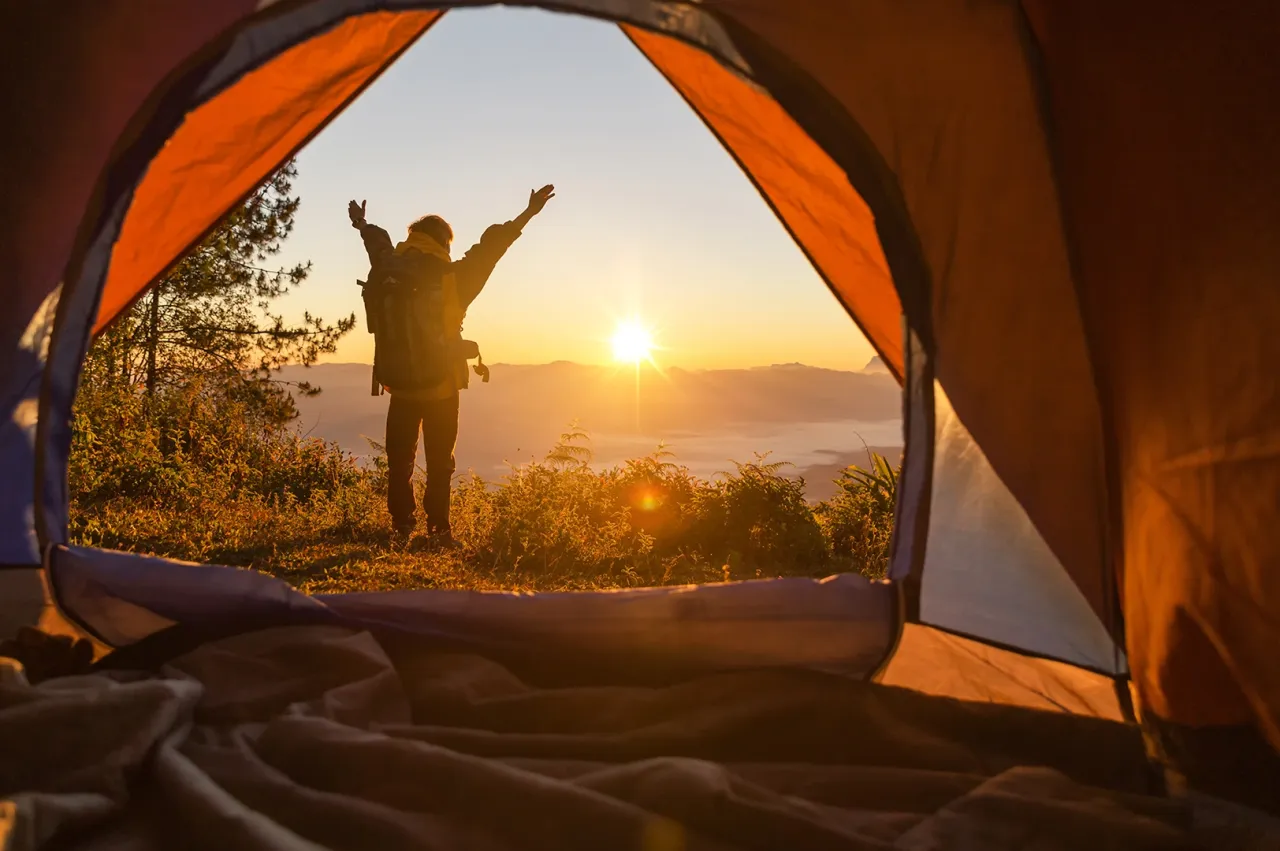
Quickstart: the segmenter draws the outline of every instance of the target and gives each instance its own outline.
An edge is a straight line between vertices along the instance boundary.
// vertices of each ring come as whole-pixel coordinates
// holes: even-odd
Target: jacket
[[[493,225],[486,229],[480,241],[467,250],[463,257],[450,263],[444,277],[445,287],[446,323],[457,327],[447,329],[451,335],[460,338],[461,326],[466,310],[483,289],[497,264],[521,233],[512,222]],[[466,359],[460,359],[454,366],[453,374],[438,386],[427,390],[407,391],[386,387],[388,393],[405,398],[422,401],[447,398],[469,385]],[[371,265],[375,265],[378,259],[391,252],[415,251],[412,238],[395,247],[385,229],[366,222],[359,230]]]

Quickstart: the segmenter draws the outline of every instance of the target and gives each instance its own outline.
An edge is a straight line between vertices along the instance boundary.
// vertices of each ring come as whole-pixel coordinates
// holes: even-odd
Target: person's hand
[[[530,213],[536,215],[544,208],[548,200],[554,196],[554,186],[549,184],[539,189],[531,191],[529,198],[527,209]]]
[[[348,213],[351,220],[352,226],[358,229],[364,225],[365,221],[365,210],[367,202],[362,200],[359,205],[353,200],[349,202]]]

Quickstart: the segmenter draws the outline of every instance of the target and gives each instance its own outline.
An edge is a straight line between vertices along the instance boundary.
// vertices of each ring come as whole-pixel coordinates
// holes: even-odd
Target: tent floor
[[[257,630],[183,647],[176,658],[162,659],[155,644],[88,673],[29,685],[17,664],[0,669],[0,770],[16,847],[418,848],[1080,848],[1205,848],[1193,806],[1161,795],[1135,728],[1104,720],[936,697],[830,674],[782,669],[728,672],[638,686],[623,667],[568,679],[487,658],[339,626],[290,626]],[[1219,816],[1217,840],[1231,833],[1233,821]]]

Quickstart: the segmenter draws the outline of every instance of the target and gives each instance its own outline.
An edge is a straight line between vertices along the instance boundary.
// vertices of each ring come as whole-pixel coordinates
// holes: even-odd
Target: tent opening
[[[786,338],[787,324],[770,318],[767,324],[731,304],[733,294],[714,288],[714,279],[731,273],[692,256],[693,269],[684,274],[712,279],[712,295],[704,297],[703,309],[718,307],[747,330],[720,336],[738,345],[738,361],[681,364],[678,328],[682,305],[665,305],[653,354],[619,370],[617,363],[594,368],[552,363],[540,369],[496,364],[493,386],[478,385],[463,397],[462,442],[489,423],[523,418],[517,405],[531,392],[545,399],[569,392],[573,404],[553,412],[556,431],[576,416],[583,399],[597,402],[595,410],[620,432],[612,441],[629,454],[613,460],[607,482],[576,468],[589,450],[601,454],[600,435],[589,449],[582,434],[546,434],[546,454],[497,493],[477,478],[459,477],[454,513],[466,559],[496,561],[507,575],[476,573],[461,580],[465,585],[481,576],[481,588],[658,586],[724,580],[767,580],[787,575],[819,579],[846,571],[857,582],[842,593],[856,605],[838,604],[830,614],[808,613],[791,630],[803,639],[798,653],[813,656],[806,634],[834,617],[844,618],[861,609],[869,626],[853,634],[849,645],[824,652],[840,663],[870,669],[882,658],[890,634],[892,593],[886,586],[868,594],[862,573],[879,580],[886,570],[894,507],[892,479],[901,449],[899,389],[893,375],[902,368],[892,357],[901,322],[894,307],[875,342],[863,343],[822,286],[834,275],[868,278],[866,285],[855,288],[852,298],[892,306],[897,302],[869,212],[840,170],[758,86],[726,69],[720,62],[685,42],[635,28],[614,29],[588,20],[518,11],[498,14],[514,16],[507,39],[533,26],[577,27],[563,38],[587,52],[606,51],[634,59],[609,66],[625,86],[634,78],[645,78],[649,88],[631,88],[626,110],[669,121],[679,115],[678,129],[703,149],[669,158],[675,165],[683,155],[686,178],[712,184],[715,194],[738,191],[737,204],[752,203],[751,186],[767,201],[759,219],[777,218],[784,230],[769,222],[776,242],[794,242],[801,251],[785,248],[754,262],[762,271],[737,256],[740,291],[761,291],[782,307],[774,312],[820,317],[805,333],[790,329],[790,339],[821,355],[809,337],[839,341],[842,371],[831,371],[832,361],[808,367],[741,361],[752,348],[775,361],[815,360],[807,355],[777,356],[769,347],[774,337]],[[423,91],[431,92],[468,55],[465,46],[450,53],[449,25],[428,34],[438,19],[434,13],[380,13],[351,17],[330,31],[283,50],[271,63],[249,71],[186,116],[159,151],[129,203],[109,262],[78,405],[82,420],[114,420],[148,443],[150,470],[130,469],[137,478],[129,487],[136,503],[151,502],[131,519],[115,512],[121,506],[101,458],[105,450],[121,451],[93,429],[79,428],[69,457],[76,512],[68,517],[70,537],[54,527],[46,530],[56,542],[55,590],[60,590],[64,611],[107,647],[134,642],[150,633],[189,619],[164,600],[172,591],[136,593],[144,586],[153,588],[150,570],[176,570],[154,556],[254,567],[273,558],[262,550],[272,535],[305,536],[305,529],[286,532],[292,521],[283,518],[267,533],[234,528],[234,492],[220,498],[213,478],[183,482],[181,466],[165,459],[208,457],[210,444],[244,441],[243,425],[254,429],[258,413],[250,406],[228,417],[211,401],[219,391],[198,375],[201,362],[213,368],[219,355],[237,352],[233,346],[216,352],[211,317],[221,311],[220,301],[183,276],[200,276],[202,264],[261,265],[236,278],[244,292],[261,295],[311,258],[289,254],[290,244],[305,232],[281,241],[285,253],[257,258],[218,252],[257,227],[290,230],[292,218],[281,216],[264,225],[266,212],[293,203],[291,193],[310,194],[308,148],[283,172],[277,171],[280,155],[292,157],[296,148],[317,136],[316,147],[335,134],[335,155],[322,150],[317,156],[346,157],[345,174],[370,175],[355,194],[376,199],[370,217],[397,233],[424,202],[403,196],[404,174],[384,175],[377,167],[396,151],[410,151],[394,168],[431,174],[417,159],[432,156],[394,139],[394,133],[436,133],[433,112],[415,109]],[[314,595],[449,583],[448,574],[463,559],[402,554],[405,563],[426,561],[426,566],[387,568],[385,560],[359,561],[384,544],[382,528],[370,542],[348,528],[348,549],[358,560],[312,546],[277,560],[274,572]],[[544,258],[562,277],[573,262],[623,278],[612,314],[625,307],[645,263],[667,278],[678,260],[697,250],[697,236],[685,242],[663,232],[682,220],[679,204],[661,199],[643,208],[635,225],[624,217],[643,201],[644,186],[619,185],[633,196],[615,204],[624,231],[654,225],[644,237],[658,246],[623,247],[611,270],[609,259],[564,242],[567,250],[581,253],[574,261]],[[270,483],[271,451],[309,475],[319,472],[331,480],[364,475],[329,457],[312,457],[287,439],[261,456],[258,467],[235,481],[265,512],[280,511],[281,499],[295,506],[333,503],[348,497],[365,499],[360,506],[343,510],[374,513],[374,524],[385,525],[380,494],[358,491],[378,488],[375,477],[358,485]],[[367,434],[378,442],[387,399],[368,397],[368,367],[324,363],[306,370],[292,365],[272,377],[321,386],[324,391],[315,401],[298,392],[302,428],[325,437],[323,418],[340,419],[363,404],[372,414],[342,433],[372,457],[362,459],[377,465],[377,451],[361,445]],[[350,310],[358,291],[347,279],[362,275],[365,261],[356,235],[342,232],[348,244],[334,253],[324,244],[332,230],[321,225],[310,239],[329,258],[344,254],[353,261],[338,264],[348,275],[318,266],[298,292],[302,310],[317,317],[321,312],[312,295],[319,277],[334,302]],[[542,540],[511,540],[516,529],[485,529],[506,499],[528,499],[537,487],[553,487],[568,509],[586,487],[595,503],[580,513],[544,511],[532,519]],[[452,123],[462,144],[438,149],[434,156],[455,168],[469,145],[483,144],[486,136],[509,140],[518,127],[484,129],[497,110],[474,108]],[[700,449],[695,441],[693,459],[670,458],[671,449],[644,445],[640,441],[661,442],[664,429],[681,426],[680,417],[702,417],[719,447]],[[778,424],[798,423],[800,443],[790,438],[804,465],[793,471],[773,462],[793,460],[785,455],[753,458],[752,435],[733,432],[753,416],[761,439],[776,439]],[[502,292],[519,286],[519,278],[495,281],[477,304],[488,311],[500,349],[504,334],[520,329],[503,314],[524,312],[503,303],[523,294]],[[389,92],[373,111],[392,112],[398,119],[372,129],[355,96],[377,76],[380,82],[366,96],[374,100],[383,87]],[[72,578],[82,567],[93,575],[100,567],[114,588],[105,609],[82,619],[78,614],[94,607],[84,596],[103,595],[99,580],[91,574]],[[459,198],[497,196],[486,184],[501,164],[492,157]],[[743,236],[723,227],[711,237],[721,252],[748,256]],[[561,308],[548,310],[547,327],[553,342],[564,342],[566,328],[579,324]],[[851,461],[881,476],[880,484],[858,487],[856,477],[844,477],[844,487],[835,481]],[[182,507],[181,493],[196,486],[212,515],[196,519]],[[556,563],[583,561],[601,576],[554,579]],[[572,203],[567,210],[583,230],[606,198]],[[565,284],[552,278],[531,282],[542,294],[528,302],[532,307],[558,297]],[[430,69],[411,68],[415,55],[428,55],[434,38],[442,56]],[[760,515],[772,488],[782,496],[782,517]],[[504,154],[508,162],[538,157],[520,148],[537,141],[519,139]],[[195,240],[198,246],[176,265],[162,266],[165,257]],[[152,562],[107,555],[102,549],[151,552]],[[244,190],[246,173],[261,173],[265,166],[269,183]],[[815,441],[837,432],[842,444],[805,446],[805,428]],[[863,505],[873,504],[873,518],[833,516]],[[682,350],[707,358],[716,343],[686,344]],[[383,77],[374,56],[405,68],[400,82],[395,69]],[[796,584],[796,594],[831,594],[829,586]],[[537,432],[507,440],[537,450]],[[617,152],[600,160],[605,167],[627,171]],[[590,153],[590,145],[626,146],[597,134],[582,150]],[[535,509],[536,505],[508,508],[508,524],[526,522],[514,512]],[[492,462],[482,473],[492,482],[507,470]],[[231,218],[207,219],[218,207],[232,203]],[[154,428],[143,422],[158,412],[171,426]],[[540,220],[522,240],[522,247],[537,243]],[[550,348],[548,360],[570,360],[573,353]],[[664,241],[674,259],[651,259]],[[506,403],[482,395],[496,389],[510,393]],[[339,220],[345,200],[321,214]],[[461,472],[473,465],[466,451],[459,449]],[[129,566],[142,571],[127,594]],[[668,301],[685,286],[679,281],[665,289]],[[462,22],[480,12],[458,15],[460,40],[466,42]],[[518,61],[499,48],[491,60]],[[813,482],[806,493],[795,478],[798,473]],[[332,68],[316,68],[317,55],[326,55]],[[777,540],[754,541],[756,527]],[[726,217],[723,206],[707,208],[711,217]],[[600,186],[581,186],[580,192],[602,195]],[[814,508],[817,502],[830,507],[831,520]],[[570,535],[558,535],[566,523],[580,527]],[[653,134],[645,143],[655,149],[664,140]],[[612,515],[612,527],[590,529]],[[661,109],[636,102],[666,100]],[[885,458],[883,470],[873,467],[877,453]],[[734,499],[727,520],[715,520]],[[767,641],[785,645],[786,638],[776,634]],[[323,114],[328,107],[345,113],[343,117]],[[172,499],[154,498],[172,486]],[[329,189],[323,181],[316,181],[318,195]],[[721,469],[731,474],[725,483],[717,480]],[[708,337],[716,330],[713,323],[701,329]],[[853,521],[866,527],[839,531]],[[213,421],[237,426],[219,431]],[[140,531],[131,540],[122,526]],[[477,101],[495,93],[472,92]],[[139,460],[111,458],[127,466]],[[725,159],[719,147],[727,147],[733,158]],[[329,565],[325,570],[314,569],[315,560]],[[214,434],[200,435],[199,429],[213,427]],[[441,202],[446,213],[459,205]],[[555,473],[560,481],[535,477]],[[550,138],[543,147],[565,143]],[[334,408],[317,407],[332,398]],[[317,537],[331,535],[332,523]],[[732,467],[735,455],[746,466]],[[347,338],[358,337],[363,328],[356,328]],[[594,44],[581,33],[597,34]],[[705,164],[721,169],[718,178]],[[345,164],[329,163],[336,173]],[[597,334],[611,330],[601,322]]]
[[[297,499],[299,511],[348,487],[294,479],[319,465],[290,448],[245,458],[262,468],[219,486],[230,459],[209,455],[211,442],[251,446],[250,436],[218,429],[219,421],[271,431],[279,425],[334,444],[362,469],[386,464],[387,395],[370,395],[374,340],[356,281],[368,277],[369,259],[348,220],[348,195],[367,200],[365,216],[402,240],[409,224],[428,211],[445,214],[457,236],[451,254],[459,260],[492,224],[516,217],[533,182],[556,181],[557,197],[525,227],[466,311],[465,334],[478,342],[493,381],[472,375],[460,402],[454,518],[465,559],[491,565],[471,578],[480,587],[591,588],[846,572],[884,576],[894,503],[892,481],[876,496],[873,529],[829,533],[810,506],[861,492],[836,484],[849,464],[871,469],[871,451],[886,457],[890,477],[902,454],[900,390],[892,374],[834,300],[806,255],[700,117],[616,25],[533,10],[457,12],[440,22],[197,247],[107,324],[104,307],[79,394],[80,429],[98,434],[93,443],[75,442],[70,460],[75,543],[140,549],[92,518],[118,496],[172,506],[190,493],[178,457],[214,464],[195,468],[202,512],[225,511],[239,486],[248,497]],[[191,545],[206,519],[184,510],[164,536],[139,522],[139,548],[162,555],[281,571],[311,592],[348,590],[338,572],[373,572],[369,554],[392,547],[382,483],[349,487],[367,518],[346,546],[352,558],[318,548],[275,558],[259,545],[278,536],[269,528],[245,535],[243,544]],[[782,199],[798,228],[869,216],[836,167],[792,125],[779,140],[763,139],[762,94],[741,83],[737,95],[712,104],[737,143],[784,149],[830,194],[823,206]],[[157,430],[147,441],[160,474],[132,483],[102,468],[129,438],[109,431],[127,409],[129,427]],[[390,589],[428,580],[429,568],[383,565],[385,581],[363,575],[356,587]],[[777,535],[753,542],[770,487],[786,487]],[[511,505],[536,484],[554,488],[563,513]],[[183,209],[202,190],[173,181],[165,210]],[[621,510],[625,522],[610,530],[583,528],[561,539],[553,526],[592,526]],[[418,501],[430,470],[422,439],[416,440]],[[564,482],[534,480],[529,463],[562,474]],[[831,523],[852,523],[853,502],[834,507]],[[308,556],[331,564],[329,575],[308,576]],[[143,211],[140,197],[125,222],[123,240]],[[609,473],[608,482],[572,477],[585,469]],[[886,280],[883,258],[872,257],[871,273]],[[788,188],[780,175],[768,178],[775,195]],[[530,527],[522,544],[508,522]],[[209,125],[190,120],[203,145]],[[185,125],[161,156],[184,143]],[[702,55],[677,44],[682,62]],[[720,67],[703,56],[700,75]],[[107,280],[126,273],[117,258]],[[711,512],[728,511],[720,530]],[[854,538],[831,549],[832,535]],[[509,521],[480,516],[507,510]],[[213,383],[225,372],[231,391]],[[403,553],[406,564],[429,555]]]

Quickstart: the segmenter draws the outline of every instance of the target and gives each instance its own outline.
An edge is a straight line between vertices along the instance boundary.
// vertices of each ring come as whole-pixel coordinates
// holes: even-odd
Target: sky
[[[439,213],[453,225],[455,259],[491,224],[514,218],[525,207],[530,190],[551,182],[557,194],[505,256],[467,316],[463,335],[479,342],[487,363],[612,362],[611,335],[619,322],[636,316],[653,331],[656,363],[693,369],[746,367],[795,362],[837,369],[862,369],[875,353],[740,170],[682,100],[613,24],[530,9],[491,8],[450,12],[300,154],[295,189],[302,199],[294,230],[277,259],[281,266],[310,259],[312,275],[283,305],[287,313],[310,312],[331,320],[356,312],[359,324],[324,362],[371,362],[373,339],[365,330],[358,285],[369,269],[361,242],[346,216],[348,200],[367,200],[368,218],[400,241],[409,222],[426,213]]]

